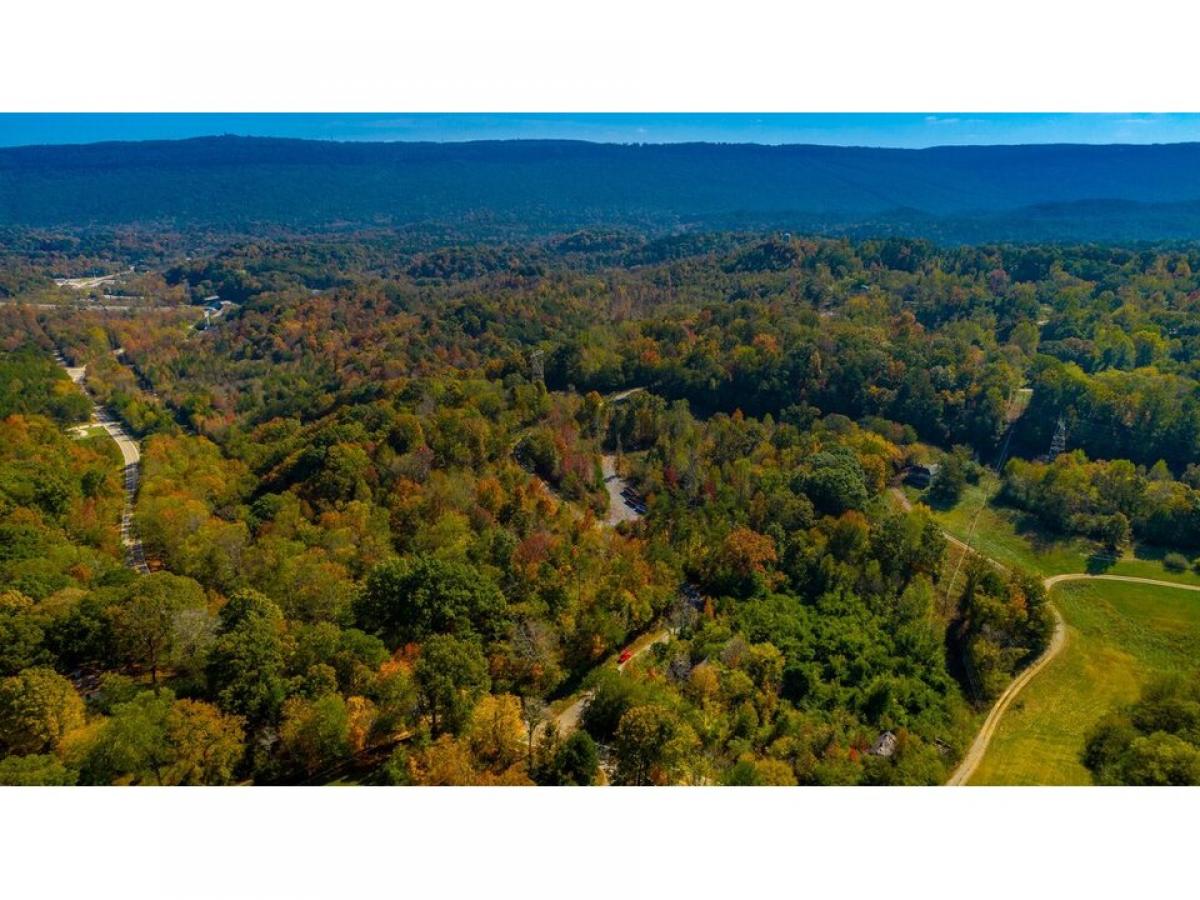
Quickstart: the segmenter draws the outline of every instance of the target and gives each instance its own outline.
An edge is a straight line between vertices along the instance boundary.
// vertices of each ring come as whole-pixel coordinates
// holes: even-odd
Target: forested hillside
[[[136,223],[185,227],[420,227],[450,224],[469,237],[522,233],[540,235],[582,227],[629,227],[655,230],[771,227],[859,235],[920,235],[948,242],[1007,240],[1148,240],[1193,237],[1200,217],[1200,145],[1056,145],[941,147],[920,150],[804,145],[695,144],[625,145],[564,141],[486,141],[467,143],[341,143],[224,136],[189,140],[0,149],[0,225],[122,226]]]
[[[961,557],[922,502],[908,510],[893,490],[917,467],[933,472],[927,503],[950,504],[1008,449],[1002,502],[1119,551],[1138,539],[1192,555],[1200,545],[1200,249],[1003,245],[946,248],[914,239],[846,240],[728,232],[649,237],[601,228],[529,240],[413,247],[408,236],[371,233],[243,238],[190,255],[170,251],[178,234],[88,238],[22,233],[29,251],[6,258],[13,298],[0,307],[0,634],[0,780],[19,783],[742,784],[941,784],[955,767],[988,704],[1048,643],[1053,625],[1042,583],[1021,571]],[[119,545],[120,471],[115,448],[100,435],[74,439],[63,428],[86,417],[88,402],[55,366],[54,351],[87,370],[87,388],[143,440],[134,520],[153,573],[125,570]],[[134,262],[142,301],[108,311],[49,280],[69,266],[123,273]],[[1091,765],[1107,781],[1121,778],[1124,732],[1095,738]],[[235,304],[205,326],[199,304],[216,296]],[[1046,457],[1060,418],[1067,436],[1064,454]]]

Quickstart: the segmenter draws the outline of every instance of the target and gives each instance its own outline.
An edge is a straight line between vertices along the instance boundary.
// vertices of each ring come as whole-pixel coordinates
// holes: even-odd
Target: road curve
[[[636,387],[630,388],[613,394],[606,398],[606,402],[613,403],[621,402],[635,393],[645,390],[641,385]]]
[[[556,726],[561,737],[565,736],[577,728],[585,706],[592,696],[591,690],[582,693],[569,705],[556,714],[550,717]],[[655,645],[669,640],[671,633],[669,629],[662,628],[637,643],[630,657],[624,662],[619,662],[617,666],[618,671],[623,671],[632,660],[642,655]],[[534,733],[540,735],[541,727]]]
[[[1051,610],[1055,618],[1055,627],[1051,640],[1041,655],[1015,678],[997,699],[972,743],[947,782],[949,786],[967,785],[983,758],[1002,716],[1021,689],[1039,673],[1061,650],[1066,642],[1065,623],[1057,609],[1051,606]]]
[[[1056,621],[1054,633],[1049,644],[1038,659],[1020,673],[997,699],[967,752],[947,782],[951,786],[967,785],[982,761],[1001,719],[1019,692],[1058,655],[1066,644],[1066,634],[1065,623],[1057,609],[1050,605]],[[1043,580],[1043,585],[1047,591],[1058,584],[1069,581],[1085,581],[1089,580],[1133,583],[1195,591],[1200,591],[1200,586],[1142,577],[1105,574],[1067,573],[1050,576]]]
[[[122,543],[126,554],[126,562],[130,567],[143,574],[149,573],[141,540],[137,536],[133,520],[133,508],[139,482],[140,470],[140,449],[117,418],[106,408],[93,400],[93,420],[104,429],[117,445],[122,455],[123,463],[124,501],[120,529]],[[85,388],[86,367],[71,367],[59,352],[55,359],[67,372],[72,381]]]
[[[967,785],[983,759],[1002,717],[1021,690],[1058,655],[1066,644],[1067,637],[1064,619],[1056,608],[1049,604],[1055,619],[1055,630],[1047,647],[1035,661],[1019,673],[995,701],[975,738],[947,783],[950,787]],[[1099,580],[1142,584],[1195,591],[1200,591],[1200,586],[1143,577],[1106,574],[1064,573],[1043,578],[1043,587],[1048,591],[1056,585],[1068,581]],[[983,558],[1001,570],[1007,571],[1007,567],[999,561],[983,556],[964,542],[943,530],[943,534],[950,543]],[[905,510],[911,510],[912,504],[899,487],[893,487],[891,491]]]

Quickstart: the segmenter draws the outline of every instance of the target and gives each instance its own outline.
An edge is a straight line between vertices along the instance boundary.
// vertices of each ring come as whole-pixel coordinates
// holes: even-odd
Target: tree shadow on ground
[[[921,492],[915,500],[927,506],[933,511],[945,513],[954,509],[962,500],[961,496],[955,497],[926,488],[924,489],[910,484]]]
[[[1169,548],[1156,545],[1141,543],[1137,543],[1133,548],[1133,554],[1135,558],[1140,561],[1162,563],[1167,553],[1171,552]]]
[[[1090,575],[1096,575],[1103,574],[1109,571],[1117,561],[1117,557],[1111,555],[1101,551],[1097,551],[1088,557],[1086,564],[1086,572]]]
[[[1015,513],[1013,519],[1014,529],[1018,536],[1026,540],[1035,553],[1049,553],[1059,550],[1077,540],[1075,536],[1063,534],[1048,528],[1033,514],[1017,510],[995,503],[996,508],[1004,508]]]

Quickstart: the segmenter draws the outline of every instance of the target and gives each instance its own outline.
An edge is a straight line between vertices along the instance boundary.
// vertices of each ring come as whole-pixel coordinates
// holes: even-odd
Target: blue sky
[[[412,140],[445,141],[517,138],[567,138],[608,142],[650,142],[705,141],[777,143],[810,143],[913,148],[952,144],[1051,143],[1147,143],[1200,141],[1200,114],[889,113],[811,114],[522,114],[359,114],[337,113],[270,114],[168,113],[49,113],[45,114],[0,114],[0,146],[121,140],[165,139],[229,133],[233,134],[343,140]]]

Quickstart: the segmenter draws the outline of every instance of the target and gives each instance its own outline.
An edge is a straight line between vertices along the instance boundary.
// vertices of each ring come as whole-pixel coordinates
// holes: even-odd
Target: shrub
[[[1163,559],[1163,565],[1168,571],[1175,572],[1184,572],[1189,566],[1189,561],[1183,554],[1176,552],[1166,553]]]

